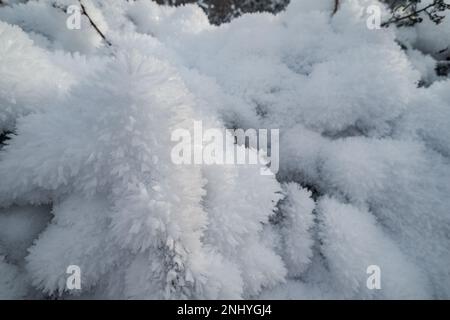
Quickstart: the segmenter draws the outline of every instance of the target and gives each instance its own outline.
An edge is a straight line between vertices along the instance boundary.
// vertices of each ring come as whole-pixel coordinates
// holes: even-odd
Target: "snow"
[[[323,198],[318,205],[321,222],[321,228],[320,233],[323,240],[323,252],[327,258],[333,278],[333,285],[342,293],[339,297],[348,298],[362,297],[367,298],[410,299],[422,299],[431,297],[426,279],[419,269],[411,264],[408,260],[390,239],[378,228],[374,217],[366,210],[356,208],[350,205],[341,203],[333,198]],[[381,291],[371,291],[367,290],[365,281],[367,277],[366,270],[370,265],[376,265],[382,270],[383,286]]]
[[[46,228],[48,222],[51,218],[50,209],[45,206],[38,207],[28,206],[22,207],[12,207],[0,210],[0,245],[4,250],[3,254],[7,257],[9,261],[21,264],[28,253],[27,250],[39,234],[41,232]]]
[[[43,297],[141,299],[388,299],[449,298],[450,228],[450,79],[434,74],[435,63],[445,58],[441,51],[447,44],[450,18],[436,26],[427,22],[400,29],[394,26],[372,31],[366,27],[367,6],[380,3],[375,0],[344,0],[336,14],[332,15],[334,1],[296,0],[276,16],[269,13],[247,14],[219,26],[210,24],[202,9],[194,5],[167,7],[148,1],[83,1],[87,12],[111,44],[102,39],[83,14],[80,30],[67,30],[65,7],[79,2],[70,0],[39,0],[0,7],[0,132],[14,132],[0,151],[0,299]],[[180,128],[193,132],[194,121],[202,121],[204,128],[280,129],[280,172],[276,175],[261,175],[258,167],[247,165],[177,165],[171,161],[171,132]],[[82,269],[82,290],[74,291],[66,287],[66,267],[76,264]],[[366,285],[368,266],[380,266],[382,290],[370,290]],[[258,157],[270,150],[247,150]]]
[[[71,82],[70,76],[51,63],[49,53],[39,48],[35,47],[27,35],[19,27],[10,25],[0,20],[0,53],[1,57],[0,64],[1,75],[0,80],[0,90],[1,94],[0,101],[2,107],[0,111],[0,130],[5,131],[13,129],[17,118],[35,111],[41,111],[52,99],[56,102],[58,97],[64,94]],[[52,77],[48,77],[51,73]]]
[[[284,251],[283,257],[290,277],[299,277],[306,271],[310,264],[313,254],[312,248],[314,244],[313,234],[314,220],[313,211],[315,207],[315,202],[311,198],[311,192],[298,186],[296,183],[288,183],[284,185],[285,197],[284,201],[280,204],[279,209],[282,215],[282,224],[280,233],[283,239],[283,242],[280,249]]]

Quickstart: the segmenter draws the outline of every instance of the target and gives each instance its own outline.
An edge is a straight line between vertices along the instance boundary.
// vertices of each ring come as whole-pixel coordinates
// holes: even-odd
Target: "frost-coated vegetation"
[[[76,0],[7,1],[0,3],[0,299],[42,298],[195,299],[239,299],[243,298],[294,299],[351,298],[363,299],[450,298],[450,78],[438,69],[450,58],[450,16],[437,24],[425,17],[422,22],[400,27],[395,23],[380,29],[367,28],[368,6],[379,5],[385,21],[393,17],[384,3],[374,0],[340,0],[338,11],[334,0],[294,0],[280,13],[249,13],[219,26],[209,23],[204,4],[170,7],[147,0],[82,0],[81,29],[72,30],[66,26],[68,6],[81,4]],[[171,162],[171,133],[178,128],[191,128],[195,120],[210,128],[259,128],[280,130],[280,170],[276,176],[261,175],[258,166],[207,165],[185,166]],[[68,265],[81,267],[82,290],[70,290],[66,284]],[[370,290],[366,285],[368,266],[377,265],[381,271],[381,290]]]

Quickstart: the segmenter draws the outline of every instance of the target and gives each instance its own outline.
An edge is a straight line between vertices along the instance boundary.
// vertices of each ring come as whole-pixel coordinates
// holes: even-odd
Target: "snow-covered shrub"
[[[419,23],[405,31],[392,27],[375,30],[367,29],[367,6],[383,4],[375,0],[342,0],[336,13],[333,1],[296,0],[276,16],[268,13],[244,15],[218,27],[210,24],[202,9],[195,5],[178,7],[160,6],[149,1],[86,1],[81,31],[66,29],[64,7],[75,2],[42,0],[0,7],[0,131],[14,131],[0,153],[0,298],[80,296],[84,298],[346,298],[450,298],[448,237],[450,233],[449,80],[432,74],[432,65],[439,57],[419,47],[414,39],[432,37],[421,33]],[[171,161],[171,132],[182,127],[191,131],[197,119],[207,128],[280,129],[280,172],[275,176],[260,175],[259,166],[177,165]],[[77,264],[82,270],[82,291],[70,291],[66,285],[66,267]],[[367,268],[374,265],[381,269],[381,290],[371,290],[367,285]]]

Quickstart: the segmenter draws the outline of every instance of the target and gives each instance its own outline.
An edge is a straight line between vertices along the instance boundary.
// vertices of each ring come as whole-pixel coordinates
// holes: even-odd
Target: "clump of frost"
[[[62,108],[53,108],[47,113],[31,115],[19,121],[16,137],[5,147],[0,168],[2,177],[0,202],[4,206],[14,203],[53,203],[53,218],[50,225],[38,238],[27,257],[27,268],[34,286],[48,294],[65,294],[65,266],[76,263],[83,271],[86,294],[126,298],[237,298],[259,294],[262,288],[281,281],[285,272],[282,262],[272,249],[259,242],[263,224],[267,222],[278,199],[278,183],[270,176],[260,176],[258,167],[221,169],[213,173],[212,168],[188,167],[170,164],[170,131],[179,126],[192,127],[194,100],[174,70],[167,63],[134,51],[129,54],[118,53],[98,75],[89,77],[73,90],[71,97]],[[104,287],[102,280],[113,276],[118,287]],[[265,194],[250,189],[253,185],[265,186]],[[231,211],[236,217],[228,221],[222,219]],[[224,187],[229,189],[224,199],[221,195]],[[17,157],[28,160],[17,163]],[[42,147],[50,138],[53,142]],[[218,193],[215,186],[221,186]]]
[[[67,89],[71,82],[69,75],[59,68],[53,65],[47,52],[35,46],[28,36],[19,27],[10,25],[4,22],[0,21],[0,103],[1,107],[0,112],[0,132],[14,130],[16,119],[27,114],[45,109],[45,105],[52,99],[56,100],[58,96],[62,96]]]

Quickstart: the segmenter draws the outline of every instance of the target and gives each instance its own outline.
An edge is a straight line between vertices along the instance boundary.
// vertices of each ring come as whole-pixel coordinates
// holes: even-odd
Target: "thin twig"
[[[81,0],[79,0],[79,4],[80,4],[82,10],[82,14],[84,14],[88,19],[91,25],[97,32],[106,43],[108,46],[112,46],[112,44],[106,37],[102,32],[97,26],[91,18],[87,12]]]
[[[339,0],[335,0],[334,10],[333,11],[333,15],[338,11],[339,7]]]

